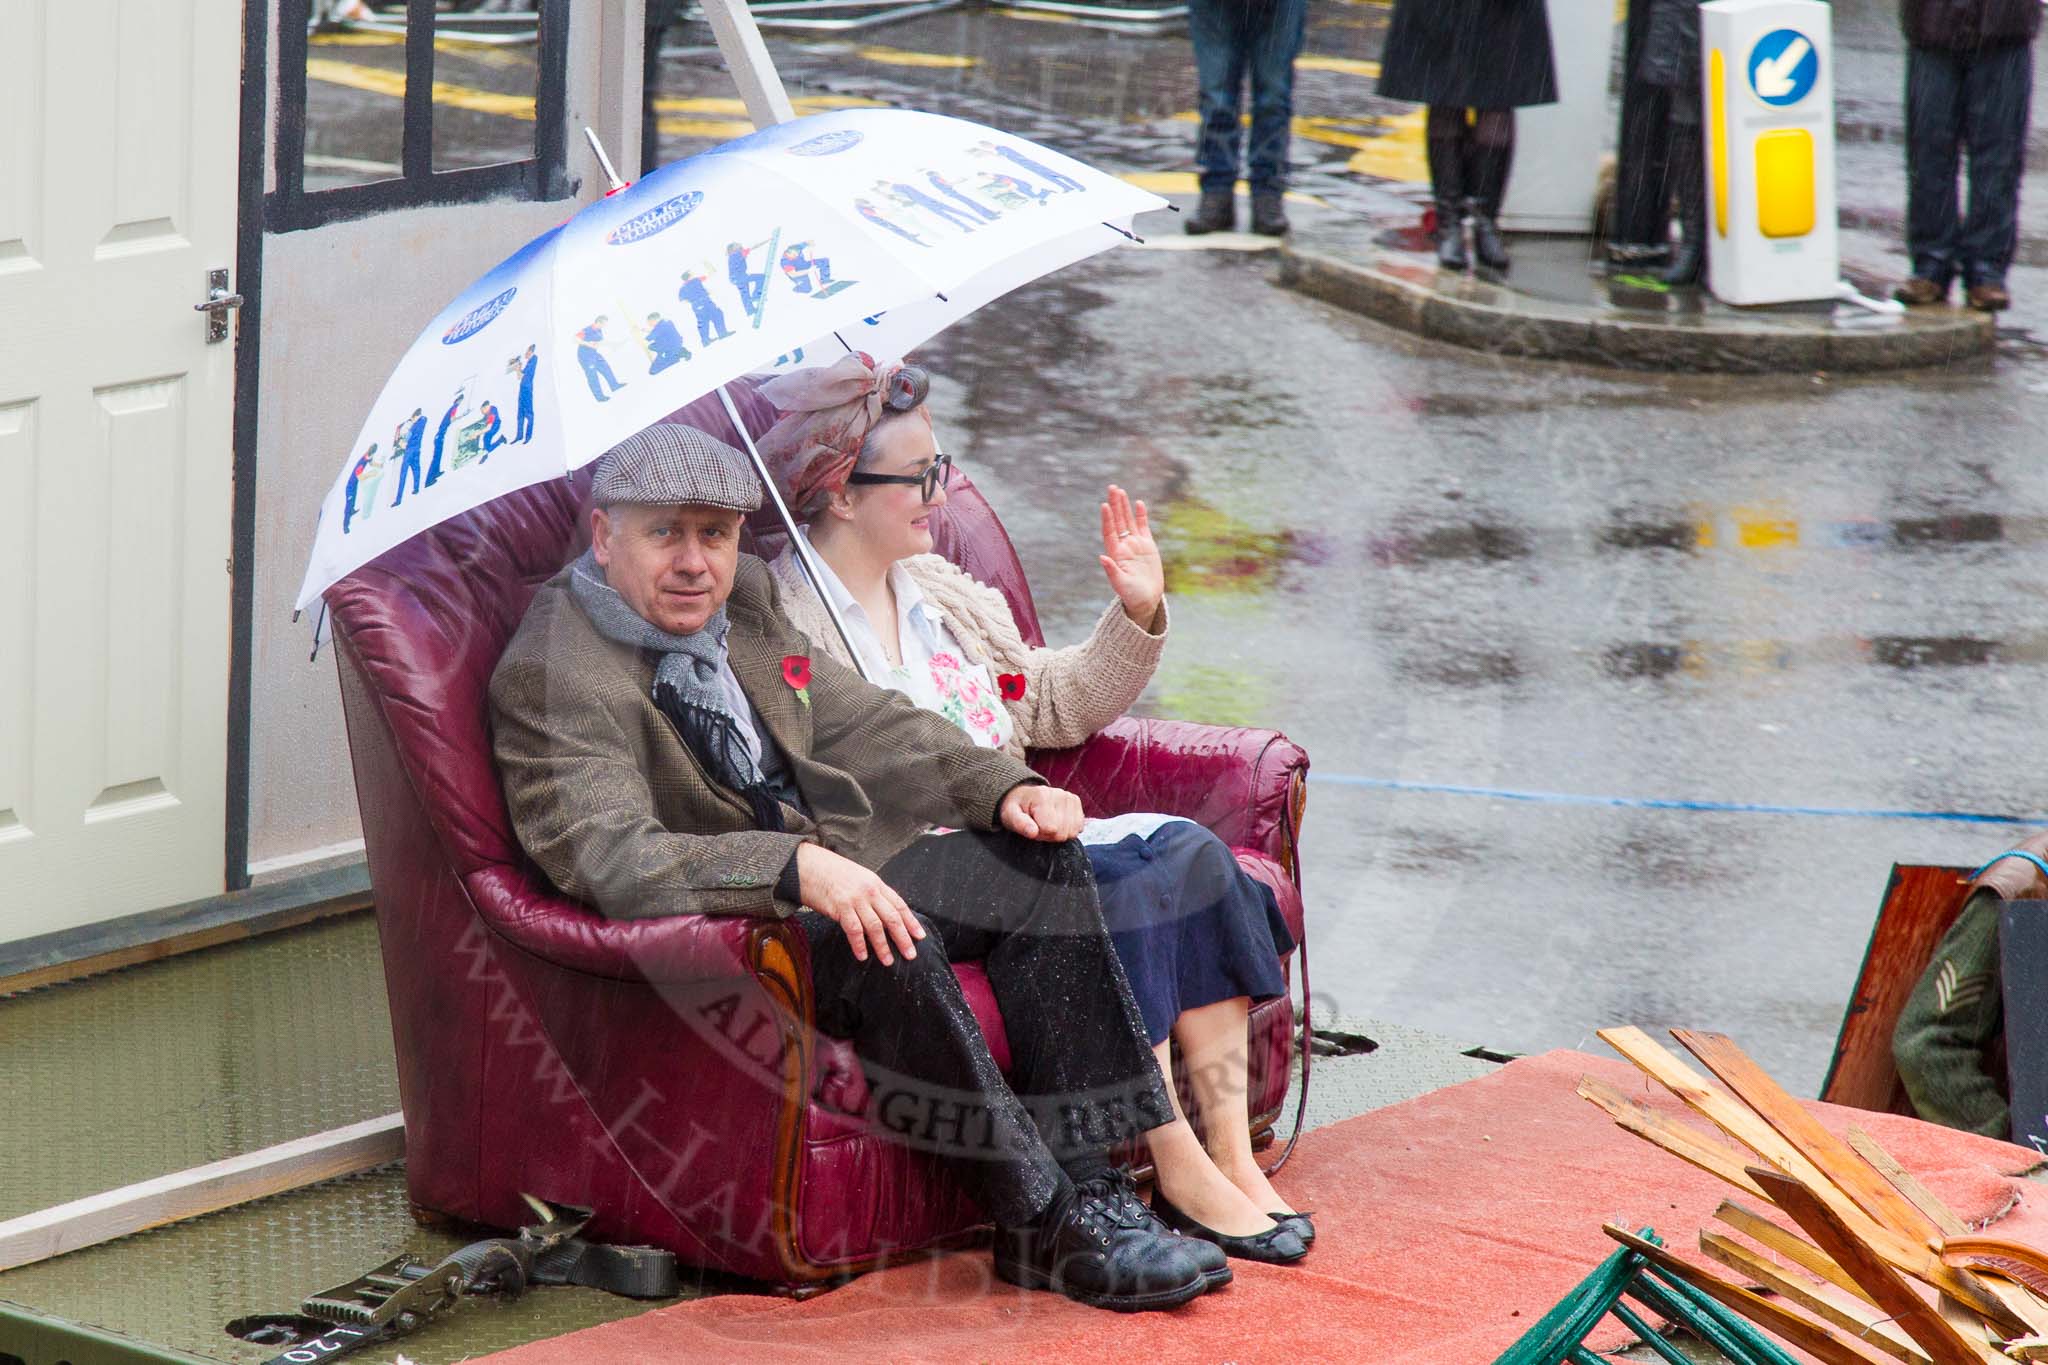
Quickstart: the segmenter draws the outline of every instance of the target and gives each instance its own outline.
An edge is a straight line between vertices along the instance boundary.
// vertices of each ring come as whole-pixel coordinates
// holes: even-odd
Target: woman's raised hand
[[[1141,500],[1134,504],[1122,488],[1111,484],[1100,510],[1104,553],[1099,557],[1105,573],[1128,618],[1142,629],[1150,630],[1166,591],[1161,555],[1152,536],[1146,506]]]

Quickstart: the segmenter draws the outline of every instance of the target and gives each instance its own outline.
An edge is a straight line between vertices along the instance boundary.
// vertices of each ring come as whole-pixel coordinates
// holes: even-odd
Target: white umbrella
[[[995,295],[1127,238],[1130,218],[1165,201],[1044,147],[979,124],[910,110],[837,110],[775,126],[663,168],[591,205],[491,270],[442,311],[411,346],[377,398],[328,493],[297,606],[303,608],[335,581],[420,531],[500,495],[577,469],[632,433],[745,373],[799,362],[804,347],[833,334],[855,347],[897,354]]]

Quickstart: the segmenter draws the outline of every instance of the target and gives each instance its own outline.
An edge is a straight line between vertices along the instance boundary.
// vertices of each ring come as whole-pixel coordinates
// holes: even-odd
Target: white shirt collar
[[[901,560],[889,566],[888,578],[897,606],[899,621],[899,635],[906,629],[915,631],[928,642],[928,648],[934,648],[943,617],[929,602],[914,578],[906,569]],[[820,569],[831,603],[850,623],[856,621],[873,630],[864,606],[854,599],[828,561],[813,548],[812,557]],[[810,545],[808,526],[797,528],[797,533]]]

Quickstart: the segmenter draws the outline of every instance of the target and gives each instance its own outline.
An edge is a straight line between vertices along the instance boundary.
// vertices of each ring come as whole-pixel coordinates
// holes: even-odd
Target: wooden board
[[[1914,1242],[1924,1243],[1940,1233],[1934,1221],[1851,1146],[1833,1134],[1724,1034],[1675,1028],[1672,1035],[1735,1094],[1875,1220]]]
[[[1608,1223],[1602,1230],[1613,1239],[1637,1251],[1664,1271],[1828,1365],[1895,1365],[1892,1360],[1874,1349],[1843,1337],[1824,1324],[1803,1316],[1727,1280],[1700,1269],[1617,1226]]]
[[[1775,1253],[1784,1256],[1801,1268],[1848,1292],[1858,1295],[1875,1305],[1861,1286],[1822,1251],[1798,1234],[1783,1228],[1762,1215],[1731,1201],[1724,1201],[1716,1211],[1716,1218]]]
[[[404,1157],[403,1116],[394,1113],[66,1203],[0,1223],[0,1272],[154,1227],[386,1164]]]
[[[1866,1132],[1859,1127],[1851,1126],[1846,1135],[1850,1146],[1867,1160],[1901,1192],[1926,1214],[1943,1236],[1957,1236],[1967,1232],[1966,1225],[1950,1208],[1907,1171]]]
[[[1969,868],[1903,864],[1894,866],[1847,1008],[1820,1098],[1829,1102],[1882,1112],[1913,1114],[1892,1059],[1891,1038],[1904,1004],[1930,961],[1937,943],[1956,919],[1966,898]]]
[[[1743,1170],[1748,1158],[1736,1149],[1707,1137],[1632,1099],[1612,1085],[1591,1076],[1583,1076],[1576,1093],[1609,1114],[1619,1126],[1688,1163],[1760,1199],[1766,1197]]]
[[[1703,1229],[1699,1235],[1702,1252],[1754,1283],[1910,1365],[1922,1365],[1930,1360],[1925,1351],[1883,1317],[1882,1313],[1864,1301],[1830,1285],[1811,1283],[1773,1264],[1733,1240]]]
[[[1760,1167],[1751,1169],[1751,1175],[1769,1193],[1774,1203],[1797,1223],[1827,1255],[1848,1273],[1909,1338],[1919,1345],[1936,1365],[2000,1365],[2002,1358],[1986,1344],[1969,1340],[1934,1308],[1887,1260],[1860,1239],[1825,1201],[1799,1181],[1781,1173]]]
[[[2008,1085],[2011,1141],[2048,1157],[2048,902],[2014,901],[2003,905],[2000,918],[2000,959]]]

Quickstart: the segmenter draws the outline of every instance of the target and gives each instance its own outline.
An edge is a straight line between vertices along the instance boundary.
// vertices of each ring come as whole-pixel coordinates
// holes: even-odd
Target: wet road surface
[[[2021,257],[1996,359],[1908,377],[1696,377],[1600,372],[1480,356],[1412,338],[1278,288],[1266,256],[1122,249],[1012,296],[929,346],[941,436],[1006,517],[1054,643],[1076,640],[1107,598],[1094,557],[1094,498],[1113,480],[1151,501],[1169,557],[1176,635],[1142,710],[1286,730],[1314,759],[1304,854],[1316,994],[1332,1013],[1384,1017],[1514,1051],[1587,1044],[1606,1023],[1681,1024],[1729,1031],[1796,1091],[1817,1089],[1892,861],[1977,863],[2008,846],[2018,826],[1820,811],[2032,813],[2048,809],[2035,699],[2048,675],[2048,479],[2040,455],[2048,379],[2032,330],[2048,308],[2048,218],[2037,190],[2023,204]],[[1184,36],[1136,37],[963,10],[827,41],[770,40],[786,80],[812,107],[875,99],[986,119],[1119,170],[1159,174],[1191,170],[1193,83]],[[1342,213],[1421,200],[1415,111],[1372,95],[1385,6],[1318,5],[1298,86],[1297,188]],[[1891,3],[1836,5],[1845,262],[1865,279],[1902,277],[1901,52]],[[746,128],[704,29],[683,27],[664,64],[663,149],[681,156]]]

